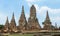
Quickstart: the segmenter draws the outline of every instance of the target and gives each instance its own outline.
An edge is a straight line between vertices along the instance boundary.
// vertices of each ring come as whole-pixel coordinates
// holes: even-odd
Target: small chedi
[[[0,29],[1,31],[0,32],[6,33],[11,32],[9,33],[14,32],[16,33],[17,32],[21,33],[19,32],[30,31],[35,31],[48,30],[60,30],[59,28],[55,28],[55,26],[53,26],[51,21],[50,20],[49,15],[47,10],[46,17],[45,21],[42,23],[44,25],[42,29],[41,27],[36,16],[36,9],[34,5],[32,5],[30,9],[30,17],[29,17],[27,22],[24,12],[24,6],[22,6],[22,8],[21,15],[18,22],[19,24],[20,25],[16,26],[15,17],[14,18],[14,14],[13,12],[12,18],[9,24],[8,16],[6,22],[3,29]]]

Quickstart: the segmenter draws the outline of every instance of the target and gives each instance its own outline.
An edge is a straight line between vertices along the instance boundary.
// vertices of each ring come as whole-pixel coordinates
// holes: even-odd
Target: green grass
[[[33,34],[11,34],[8,36],[33,36]]]

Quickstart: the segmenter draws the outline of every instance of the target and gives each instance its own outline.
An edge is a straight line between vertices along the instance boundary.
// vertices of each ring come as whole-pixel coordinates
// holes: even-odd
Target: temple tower
[[[43,23],[44,26],[43,29],[48,30],[52,29],[52,27],[50,19],[48,13],[48,12],[47,10],[46,17],[46,18],[44,22]]]
[[[9,28],[9,25],[8,16],[6,22],[4,26],[4,30],[2,31],[7,32],[8,32]]]
[[[15,21],[14,14],[13,12],[12,18],[10,24],[10,31],[15,32],[17,32],[16,22]]]
[[[38,22],[38,20],[36,16],[36,9],[34,5],[32,5],[30,9],[30,16],[28,20],[28,29],[31,30],[39,30],[41,28]]]
[[[22,31],[27,29],[27,23],[26,18],[24,12],[24,6],[22,6],[22,10],[21,15],[19,21],[19,29],[22,30]]]

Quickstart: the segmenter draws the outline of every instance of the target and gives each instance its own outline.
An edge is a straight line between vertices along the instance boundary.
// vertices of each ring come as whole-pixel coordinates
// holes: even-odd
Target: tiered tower
[[[19,29],[22,31],[27,29],[26,26],[27,28],[27,23],[26,18],[24,12],[24,6],[22,6],[22,11],[19,21]]]
[[[8,32],[9,28],[9,25],[8,16],[6,22],[4,26],[4,30],[2,31],[7,32]]]
[[[43,23],[44,27],[42,28],[46,30],[51,30],[52,28],[51,22],[48,14],[48,12],[47,10],[46,18],[44,22]]]
[[[39,30],[41,28],[38,22],[38,20],[36,16],[36,9],[34,5],[32,5],[30,9],[30,16],[28,20],[28,29],[31,30]]]
[[[15,21],[14,14],[13,12],[12,18],[10,24],[10,31],[15,32],[17,32],[16,22]]]

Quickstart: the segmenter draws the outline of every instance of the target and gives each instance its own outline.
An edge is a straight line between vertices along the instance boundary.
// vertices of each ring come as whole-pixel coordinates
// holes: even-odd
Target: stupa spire
[[[47,10],[46,17],[46,18],[44,22],[49,24],[50,23],[51,23],[48,12]]]
[[[13,12],[12,18],[10,23],[10,27],[11,31],[16,32],[14,31],[18,31],[17,30],[15,19],[14,14]]]
[[[14,18],[14,13],[13,11],[12,20],[16,20]]]
[[[7,26],[9,26],[8,16],[5,24]]]
[[[22,6],[22,8],[21,17],[19,18],[25,18],[24,10],[24,6]]]
[[[7,17],[4,27],[4,32],[8,32],[9,28],[9,24],[8,17]]]
[[[30,16],[28,20],[28,26],[29,28],[27,29],[32,30],[37,30],[41,29],[41,27],[38,22],[38,20],[36,16],[36,9],[34,5],[32,5],[30,9]]]
[[[22,6],[22,10],[21,15],[19,21],[19,29],[24,30],[26,29],[27,23],[26,18],[24,12],[24,6]]]
[[[43,21],[44,27],[43,28],[48,30],[51,29],[52,29],[51,21],[50,20],[49,15],[47,10],[46,17],[46,18],[44,22]]]
[[[47,21],[51,22],[50,21],[49,15],[47,10],[46,18],[46,22]]]

